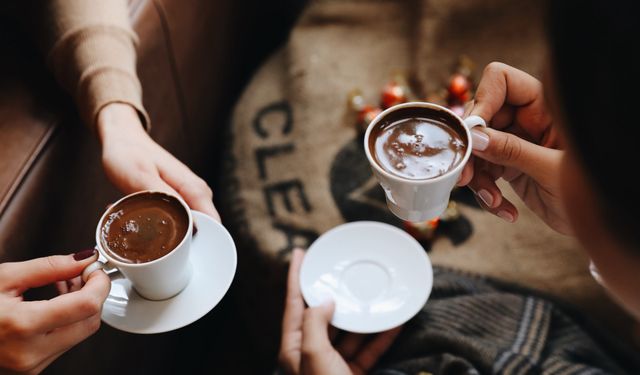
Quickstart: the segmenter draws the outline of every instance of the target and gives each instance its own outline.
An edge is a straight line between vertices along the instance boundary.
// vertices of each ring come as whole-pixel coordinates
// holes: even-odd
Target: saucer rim
[[[383,332],[400,326],[415,317],[429,300],[433,287],[434,278],[433,271],[433,266],[429,256],[423,246],[413,237],[398,227],[383,222],[363,220],[365,221],[356,221],[344,223],[332,228],[321,235],[312,243],[306,251],[306,254],[317,248],[316,244],[322,237],[355,227],[364,226],[372,226],[385,229],[403,237],[411,242],[415,245],[416,254],[420,253],[425,261],[427,285],[424,288],[425,291],[415,311],[409,310],[412,314],[407,314],[408,318],[399,319],[399,323],[381,325],[373,329],[356,329],[340,324],[335,324],[335,314],[331,320],[331,325],[342,330],[354,333],[367,334]],[[302,277],[306,262],[306,255],[302,263],[299,275],[300,290],[304,300],[310,307],[314,307],[308,301],[306,290],[303,286]]]

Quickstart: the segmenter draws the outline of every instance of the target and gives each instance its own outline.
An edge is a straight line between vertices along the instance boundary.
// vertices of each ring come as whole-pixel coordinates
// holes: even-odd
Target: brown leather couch
[[[51,254],[69,253],[92,246],[96,221],[106,205],[120,195],[106,180],[100,164],[100,147],[94,136],[79,122],[72,104],[45,69],[40,55],[28,38],[28,32],[14,13],[14,8],[0,13],[3,20],[0,34],[5,50],[0,69],[0,262],[23,260]],[[131,19],[141,41],[138,56],[138,72],[144,89],[144,102],[152,121],[151,136],[215,187],[218,159],[223,146],[220,136],[234,101],[252,71],[266,54],[284,39],[303,1],[288,1],[271,4],[255,0],[236,1],[180,0],[135,0],[130,3]],[[266,357],[251,345],[251,336],[236,319],[233,288],[222,304],[194,325],[175,332],[160,335],[140,336],[122,333],[104,325],[96,335],[63,356],[48,369],[48,373],[72,374],[87,371],[91,373],[199,373],[203,371],[245,373],[265,372],[274,365],[272,356]],[[225,198],[215,194],[215,200]]]

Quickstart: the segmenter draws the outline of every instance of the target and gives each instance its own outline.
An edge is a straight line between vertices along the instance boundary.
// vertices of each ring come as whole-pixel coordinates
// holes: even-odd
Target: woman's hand
[[[282,339],[279,358],[282,368],[289,374],[330,374],[334,375],[349,374],[365,374],[373,367],[380,357],[391,345],[400,331],[400,327],[373,336],[349,333],[344,333],[341,338],[336,330],[332,330],[332,336],[338,336],[339,340],[335,348],[330,340],[329,325],[335,308],[333,302],[306,310],[299,286],[299,271],[304,254],[303,250],[295,249],[292,255],[288,279],[288,285],[282,332]]]
[[[557,134],[543,96],[543,88],[541,82],[524,72],[500,63],[491,63],[484,70],[475,98],[465,112],[469,115],[478,115],[490,123],[490,128],[480,130],[476,128],[472,130],[473,153],[475,157],[466,165],[459,182],[460,186],[468,185],[475,194],[479,202],[485,209],[509,222],[515,222],[519,213],[512,203],[505,199],[495,183],[497,179],[502,178],[509,182],[524,203],[552,228],[561,233],[570,234],[570,228],[560,200],[559,173],[563,151],[557,150],[560,146]]]
[[[36,374],[40,372],[59,356],[97,331],[100,325],[100,317],[102,305],[110,290],[110,280],[104,272],[100,271],[91,274],[83,287],[77,278],[85,267],[97,259],[97,252],[92,249],[72,255],[53,256],[22,262],[0,264],[0,372],[9,371],[21,373]],[[62,281],[66,286],[58,296],[50,300],[23,302],[22,294],[28,289],[55,283]]]
[[[120,190],[126,194],[142,190],[158,190],[181,196],[191,208],[205,213],[219,221],[221,220],[212,202],[212,192],[206,182],[192,172],[189,168],[160,146],[146,133],[135,110],[127,104],[113,103],[106,106],[98,113],[97,129],[102,146],[102,161],[105,172],[110,181]]]

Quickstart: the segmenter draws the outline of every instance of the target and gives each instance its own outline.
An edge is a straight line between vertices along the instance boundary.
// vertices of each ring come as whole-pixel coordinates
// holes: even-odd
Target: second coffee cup
[[[447,108],[432,103],[416,102],[408,102],[391,107],[380,113],[369,125],[365,134],[364,143],[365,152],[375,176],[385,192],[388,207],[395,215],[404,220],[416,222],[434,218],[442,214],[447,206],[451,192],[458,180],[471,154],[472,144],[470,129],[476,126],[486,126],[485,120],[477,116],[470,116],[464,120]]]

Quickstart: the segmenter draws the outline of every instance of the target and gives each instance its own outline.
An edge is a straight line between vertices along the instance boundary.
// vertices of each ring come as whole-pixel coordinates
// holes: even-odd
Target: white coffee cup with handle
[[[106,259],[106,262],[99,260],[86,267],[82,275],[85,281],[89,274],[98,269],[104,269],[112,279],[120,274],[128,279],[136,291],[144,298],[151,300],[162,300],[170,298],[181,292],[190,281],[192,270],[189,257],[193,234],[193,217],[191,209],[180,197],[156,191],[140,191],[121,198],[105,211],[98,223],[95,235],[96,247],[100,254],[102,259]],[[115,257],[109,250],[105,249],[102,237],[102,230],[109,215],[113,213],[121,203],[134,197],[151,194],[160,194],[179,202],[188,220],[186,233],[175,247],[168,253],[156,259],[150,261],[138,263],[126,262]]]
[[[472,148],[472,139],[470,130],[476,126],[486,127],[486,123],[480,116],[471,116],[463,119],[450,110],[437,104],[422,102],[408,102],[391,107],[377,115],[369,125],[365,133],[364,142],[365,152],[371,166],[374,175],[384,190],[388,206],[391,212],[401,219],[414,222],[424,221],[440,216],[447,207],[451,192],[459,179],[463,169],[471,156]],[[463,158],[452,168],[443,174],[433,178],[417,179],[411,179],[385,170],[373,156],[370,144],[373,129],[380,123],[397,114],[399,110],[420,117],[427,117],[431,114],[438,113],[438,120],[445,119],[445,124],[450,126],[454,131],[458,132],[466,148]]]

